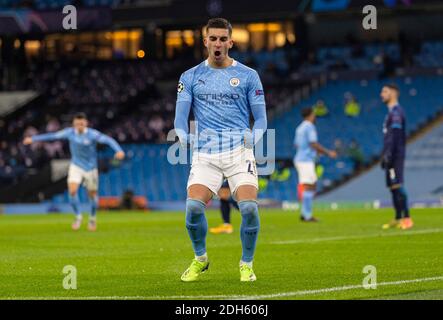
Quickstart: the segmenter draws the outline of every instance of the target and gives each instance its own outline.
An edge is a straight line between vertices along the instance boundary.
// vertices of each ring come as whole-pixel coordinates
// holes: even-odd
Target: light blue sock
[[[96,217],[96,213],[98,206],[98,197],[96,196],[94,197],[89,199],[91,207],[90,215],[90,219],[94,220]]]
[[[241,240],[242,244],[242,256],[241,260],[244,262],[252,262],[254,256],[258,234],[260,226],[258,211],[258,206],[256,201],[248,200],[237,202],[242,216],[242,221],[240,231]]]
[[[206,252],[206,239],[207,231],[208,227],[207,222],[205,215],[205,209],[206,205],[202,202],[198,200],[191,199],[187,199],[186,204],[186,226],[189,235],[191,239],[194,252],[196,256],[203,256]]]
[[[73,196],[69,194],[69,201],[73,209],[74,213],[76,216],[76,218],[81,218],[80,205],[79,200],[78,193],[77,193]]]
[[[303,192],[302,207],[302,216],[306,219],[310,219],[312,216],[312,205],[315,192],[313,191],[308,190]]]

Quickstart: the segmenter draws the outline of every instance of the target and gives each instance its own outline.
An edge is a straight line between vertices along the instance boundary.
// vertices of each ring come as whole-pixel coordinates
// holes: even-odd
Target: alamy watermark
[[[362,273],[367,274],[363,279],[363,280],[362,284],[364,289],[376,289],[377,287],[377,270],[375,266],[371,265],[367,265],[363,268]]]
[[[366,30],[373,30],[377,29],[377,8],[373,5],[367,5],[363,7],[362,12],[362,13],[367,15],[362,19],[362,27]]]
[[[65,16],[63,18],[62,25],[65,30],[76,30],[77,28],[77,10],[75,6],[71,5],[68,5],[64,6],[62,11]]]
[[[65,265],[62,271],[65,276],[64,276],[62,284],[64,289],[68,290],[77,289],[77,270],[75,266],[71,265]]]

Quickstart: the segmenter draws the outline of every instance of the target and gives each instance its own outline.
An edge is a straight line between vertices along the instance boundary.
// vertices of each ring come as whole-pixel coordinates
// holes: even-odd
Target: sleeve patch
[[[177,88],[177,92],[180,93],[184,90],[184,86],[183,82],[180,81],[178,84]]]

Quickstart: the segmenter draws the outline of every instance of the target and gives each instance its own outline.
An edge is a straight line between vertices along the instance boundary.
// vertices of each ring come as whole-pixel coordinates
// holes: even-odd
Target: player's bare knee
[[[240,185],[235,192],[235,199],[240,202],[241,201],[250,200],[255,201],[257,198],[257,189],[255,186],[249,185]]]
[[[316,189],[316,185],[314,184],[303,184],[303,189],[307,191],[315,191]]]
[[[219,198],[222,200],[228,200],[230,196],[230,189],[228,188],[221,188],[218,193]]]
[[[88,191],[88,195],[90,199],[92,199],[96,198],[97,194],[97,191],[95,190],[90,191],[92,190]]]
[[[400,184],[397,184],[393,185],[389,188],[392,190],[396,190],[401,188],[403,186]]]
[[[74,196],[75,196],[78,190],[79,186],[79,184],[75,183],[70,183],[72,182],[68,183],[68,191],[69,195]]]
[[[212,192],[210,189],[203,185],[195,184],[196,185],[191,185],[188,189],[188,199],[192,199],[200,201],[204,203],[205,205],[212,197]]]

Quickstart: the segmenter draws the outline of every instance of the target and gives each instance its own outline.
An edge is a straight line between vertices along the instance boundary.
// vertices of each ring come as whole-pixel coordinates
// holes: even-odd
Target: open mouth
[[[215,51],[214,54],[217,58],[218,57],[221,55],[221,51]]]

